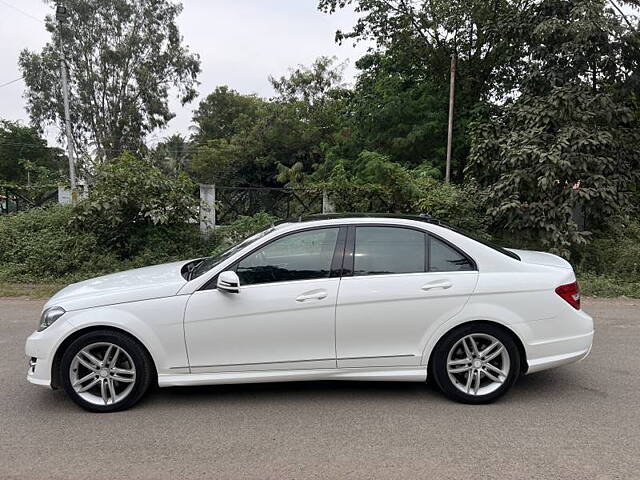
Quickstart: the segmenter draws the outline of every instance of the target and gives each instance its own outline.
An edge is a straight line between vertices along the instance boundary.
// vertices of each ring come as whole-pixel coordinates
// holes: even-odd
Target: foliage
[[[480,236],[486,236],[488,221],[479,199],[482,194],[477,186],[470,184],[463,186],[447,184],[433,178],[430,168],[408,169],[397,163],[391,161],[389,157],[376,152],[363,151],[359,156],[353,173],[349,173],[341,161],[335,166],[328,181],[318,186],[327,191],[337,211],[407,213],[423,213]]]
[[[368,55],[358,61],[358,66],[362,71],[354,96],[356,116],[365,122],[361,133],[355,133],[367,142],[365,148],[374,149],[393,155],[393,160],[415,166],[421,161],[444,163],[447,123],[446,119],[451,55],[457,56],[457,92],[453,172],[456,179],[461,180],[469,146],[465,127],[471,119],[485,110],[488,103],[501,100],[515,89],[527,53],[523,39],[531,23],[531,10],[536,1],[437,0],[426,2],[399,0],[318,0],[319,8],[329,14],[351,5],[359,16],[350,31],[338,31],[335,38],[339,43],[349,40],[375,42]]]
[[[408,79],[405,73],[400,71],[388,58],[379,54],[370,54],[359,60],[357,66],[362,70],[348,105],[349,115],[345,115],[344,127],[334,150],[343,158],[356,158],[361,150],[377,151],[386,155],[393,161],[409,167],[424,165],[438,165],[443,168],[446,149],[447,107],[447,92],[440,89],[429,80]],[[444,177],[440,168],[435,168],[436,176]],[[461,153],[456,150],[454,157],[459,157]]]
[[[71,207],[56,205],[45,209],[38,208],[16,214],[0,216],[0,244],[4,246],[0,251],[0,281],[23,282],[45,282],[49,281],[58,282],[72,273],[109,271],[118,258],[104,249],[96,235],[90,232],[75,229],[69,227],[73,214]]]
[[[243,95],[226,87],[219,87],[202,102],[194,113],[195,133],[194,137],[195,147],[188,169],[199,182],[223,184],[227,186],[268,186],[297,185],[303,182],[325,163],[325,149],[334,143],[334,137],[339,127],[344,98],[343,91],[340,87],[343,66],[334,66],[334,59],[319,58],[310,68],[301,67],[278,79],[270,78],[277,95],[268,101],[252,95]]]
[[[158,143],[155,148],[151,151],[149,156],[154,164],[160,168],[165,173],[171,176],[175,176],[180,172],[185,171],[190,158],[191,148],[191,144],[186,138],[179,134],[175,134],[170,136],[165,140]]]
[[[576,255],[577,268],[581,271],[597,275],[615,275],[628,281],[640,282],[640,224],[637,219],[631,222],[625,222],[614,228],[613,232],[608,232],[605,236],[601,233],[595,235],[591,242],[580,250]]]
[[[579,208],[584,211],[591,225],[601,229],[610,217],[626,212],[631,207],[629,195],[624,193],[638,179],[640,132],[632,111],[627,107],[618,103],[607,93],[594,93],[579,85],[553,88],[548,95],[539,96],[524,95],[491,124],[478,124],[473,128],[474,144],[471,156],[470,170],[480,183],[488,187],[488,212],[497,227],[539,239],[541,246],[567,256],[571,247],[586,244],[588,232],[581,230],[574,220],[574,214]]]
[[[608,275],[597,275],[590,273],[578,273],[578,279],[580,286],[582,295],[596,297],[617,297],[624,296],[634,298],[640,298],[640,281],[629,281],[623,277]]]
[[[425,175],[421,180],[421,194],[415,205],[415,211],[427,214],[479,237],[487,237],[489,222],[486,212],[479,200],[484,193],[476,185],[471,183],[460,186],[440,182]]]
[[[278,218],[263,212],[250,216],[241,216],[230,224],[218,226],[214,231],[211,241],[211,245],[212,249],[208,255],[216,255],[247,238],[265,229],[276,222]]]
[[[150,226],[179,224],[190,221],[194,217],[198,203],[195,193],[195,186],[185,174],[181,173],[174,178],[167,176],[149,160],[139,159],[129,154],[125,153],[108,164],[100,166],[97,171],[98,184],[90,191],[89,199],[79,204],[75,214],[75,223],[97,234],[106,245],[119,249],[123,257],[137,253],[136,235],[145,235]]]
[[[103,239],[104,232],[102,226],[94,224],[77,224],[76,213],[71,206],[54,205],[46,208],[36,208],[15,214],[0,216],[0,241],[4,248],[0,249],[0,294],[14,295],[42,289],[30,284],[16,289],[15,283],[44,284],[55,284],[54,289],[61,284],[78,281],[118,271],[215,254],[272,224],[276,218],[263,213],[250,217],[242,217],[231,224],[217,227],[213,235],[208,238],[202,237],[197,224],[185,222],[153,226],[149,225],[132,229],[126,241],[127,251],[123,251],[118,245],[105,243]],[[49,294],[51,290],[45,288],[43,294]]]
[[[225,85],[219,86],[202,101],[194,112],[193,118],[195,133],[193,138],[196,143],[205,143],[206,141],[222,139],[228,140],[246,130],[247,126],[255,122],[259,115],[259,111],[263,104],[263,100],[254,95],[243,95]]]
[[[143,150],[143,138],[149,132],[165,125],[173,116],[168,104],[169,88],[177,88],[183,104],[192,100],[195,95],[196,77],[200,70],[198,56],[190,53],[184,45],[175,20],[183,7],[169,0],[69,0],[65,3],[70,16],[59,32],[51,15],[46,18],[46,28],[53,36],[40,53],[23,50],[18,61],[27,87],[26,97],[28,109],[33,122],[40,127],[49,124],[58,124],[63,132],[63,105],[57,65],[60,41],[64,46],[65,58],[70,70],[71,112],[74,139],[78,149],[85,154],[90,146],[95,148],[98,159],[105,159],[118,154],[126,149],[137,152]]]
[[[0,183],[26,184],[31,183],[56,183],[60,177],[60,172],[64,167],[65,159],[59,149],[47,147],[47,143],[34,128],[26,127],[17,122],[12,122],[0,119]]]

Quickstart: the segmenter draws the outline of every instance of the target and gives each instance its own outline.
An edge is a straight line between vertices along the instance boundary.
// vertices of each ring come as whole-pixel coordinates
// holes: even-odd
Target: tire
[[[148,390],[155,370],[147,352],[134,338],[121,332],[109,330],[98,330],[81,335],[68,346],[62,356],[59,373],[62,385],[68,396],[77,404],[88,411],[102,413],[124,410],[136,404]],[[104,365],[105,356],[108,358]]]
[[[482,404],[491,403],[506,393],[519,377],[521,361],[519,351],[511,334],[500,327],[488,324],[471,324],[453,330],[443,337],[434,350],[431,365],[431,373],[442,392],[449,398],[458,402],[470,404]]]

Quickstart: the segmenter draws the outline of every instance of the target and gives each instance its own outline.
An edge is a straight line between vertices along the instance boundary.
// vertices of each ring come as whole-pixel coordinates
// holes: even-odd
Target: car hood
[[[531,264],[548,266],[569,269],[573,269],[569,262],[558,256],[550,253],[537,251],[527,250],[507,249],[517,254],[520,258],[522,262]]]
[[[181,273],[181,268],[189,261],[181,261],[125,271],[107,275],[72,284],[59,291],[48,301],[44,308],[52,306],[60,306],[69,311],[78,309],[164,297],[175,295],[186,282]]]

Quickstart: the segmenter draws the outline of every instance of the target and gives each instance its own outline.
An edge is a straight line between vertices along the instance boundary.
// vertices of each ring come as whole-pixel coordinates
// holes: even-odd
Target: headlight
[[[63,315],[66,311],[61,307],[50,307],[43,312],[41,316],[40,323],[38,331],[42,331],[47,328]]]

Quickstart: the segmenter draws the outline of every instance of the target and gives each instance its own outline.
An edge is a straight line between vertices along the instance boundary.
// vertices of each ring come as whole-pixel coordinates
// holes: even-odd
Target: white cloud
[[[350,42],[340,46],[333,41],[336,29],[348,29],[357,18],[353,11],[342,11],[330,16],[318,11],[316,0],[184,0],[184,9],[178,21],[186,45],[201,56],[200,98],[183,108],[175,99],[171,103],[176,116],[164,131],[154,133],[149,137],[160,137],[178,132],[187,134],[193,109],[201,99],[218,85],[225,84],[243,93],[254,93],[268,97],[273,93],[268,82],[268,75],[278,76],[286,73],[288,68],[303,64],[308,65],[321,55],[337,56],[341,60],[350,60],[346,73],[347,81],[351,81],[356,71],[353,63],[365,52],[365,45],[353,47]],[[0,84],[20,77],[17,61],[18,54],[24,48],[38,51],[49,38],[43,24],[6,5],[10,4],[37,18],[42,18],[53,9],[39,0],[1,0],[0,5]],[[0,89],[0,118],[29,122],[22,96],[25,85],[20,81]],[[46,133],[50,141],[54,142],[58,130],[54,128]]]

